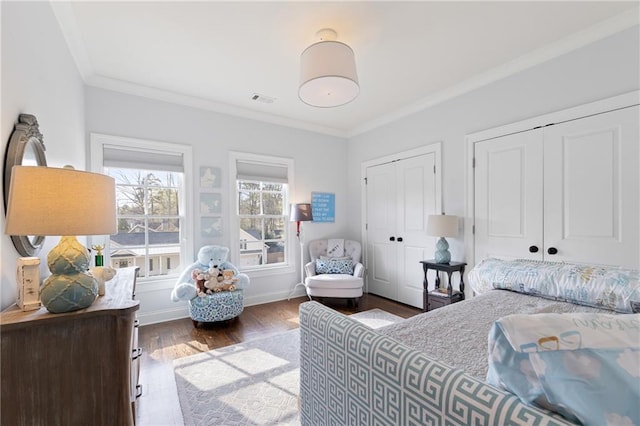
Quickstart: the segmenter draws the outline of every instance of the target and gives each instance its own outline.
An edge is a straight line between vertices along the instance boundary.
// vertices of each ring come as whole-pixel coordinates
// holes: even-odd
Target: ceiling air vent
[[[276,99],[276,98],[259,94],[254,93],[251,99],[258,102],[269,104],[273,103]]]

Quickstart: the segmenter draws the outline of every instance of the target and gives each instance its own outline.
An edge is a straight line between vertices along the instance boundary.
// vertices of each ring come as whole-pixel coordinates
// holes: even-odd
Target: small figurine
[[[104,243],[103,245],[92,245],[91,247],[92,249],[97,251],[96,255],[95,256],[95,267],[99,267],[104,266],[104,258],[102,252],[102,251],[105,247]]]

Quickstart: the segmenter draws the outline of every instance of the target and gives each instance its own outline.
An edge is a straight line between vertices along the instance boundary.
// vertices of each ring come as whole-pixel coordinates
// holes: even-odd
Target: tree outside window
[[[238,179],[237,184],[240,246],[240,265],[246,267],[265,265],[271,266],[286,263],[286,213],[285,208],[287,196],[287,184],[261,181],[243,180]]]
[[[180,266],[180,235],[182,219],[180,213],[181,184],[182,173],[152,170],[139,170],[107,167],[104,172],[116,180],[116,190],[118,233],[110,237],[109,246],[112,267],[118,267],[124,264],[140,266],[140,275],[144,277],[175,274],[180,271],[170,269],[172,265]],[[158,259],[157,264],[152,260]]]

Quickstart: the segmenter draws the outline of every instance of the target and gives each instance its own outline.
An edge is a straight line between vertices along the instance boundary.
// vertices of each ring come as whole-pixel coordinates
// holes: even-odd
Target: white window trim
[[[243,161],[249,161],[262,162],[282,165],[287,167],[288,198],[286,201],[285,208],[286,221],[289,222],[289,212],[286,208],[290,203],[291,194],[295,194],[294,181],[294,160],[290,158],[240,152],[229,151],[229,193],[231,202],[229,203],[230,231],[230,261],[235,264],[239,264],[239,260],[240,244],[238,236],[239,224],[239,217],[236,209],[237,199],[237,170],[236,165],[238,160]],[[285,263],[275,266],[263,266],[254,269],[250,268],[241,270],[241,272],[245,273],[252,277],[270,276],[285,273],[292,273],[296,271],[295,260],[295,251],[297,247],[297,242],[291,226],[288,226],[286,240],[287,247]]]
[[[126,148],[137,148],[150,151],[164,151],[181,153],[183,157],[184,168],[183,197],[180,207],[185,213],[182,226],[183,236],[181,243],[181,269],[185,268],[195,259],[193,251],[194,241],[193,219],[194,215],[193,204],[193,159],[191,146],[181,144],[139,139],[95,133],[91,133],[89,151],[91,172],[104,173],[104,165],[103,151],[105,145]],[[139,277],[138,282],[148,283],[171,280],[173,283],[179,274],[147,277]],[[92,240],[89,236],[89,245]]]

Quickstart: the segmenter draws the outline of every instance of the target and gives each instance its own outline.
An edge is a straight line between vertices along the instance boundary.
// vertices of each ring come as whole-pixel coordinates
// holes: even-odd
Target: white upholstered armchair
[[[343,298],[353,299],[357,307],[363,292],[363,284],[364,266],[360,263],[361,251],[361,245],[358,241],[337,239],[320,239],[309,242],[310,262],[305,265],[306,278],[305,283],[306,291],[309,298],[316,297]]]

